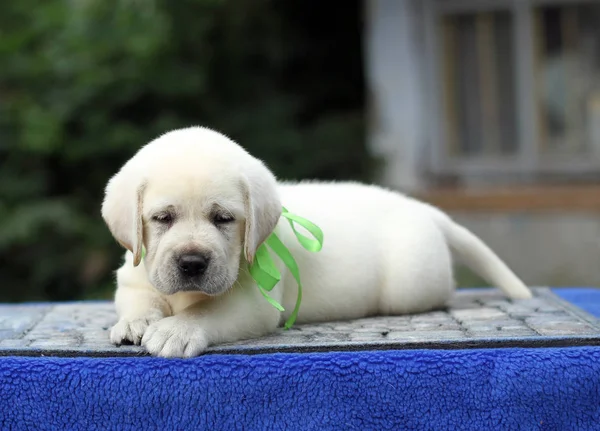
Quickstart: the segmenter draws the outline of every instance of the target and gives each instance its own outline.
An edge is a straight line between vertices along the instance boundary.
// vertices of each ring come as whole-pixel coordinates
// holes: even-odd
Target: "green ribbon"
[[[302,287],[299,268],[293,256],[277,236],[274,231],[261,246],[257,249],[254,261],[249,267],[249,272],[257,284],[259,290],[266,300],[275,308],[280,311],[285,311],[281,305],[268,294],[277,284],[281,279],[281,275],[274,262],[269,252],[268,247],[277,255],[289,270],[296,281],[298,288],[296,304],[294,309],[284,326],[288,330],[294,323],[298,314],[302,298]],[[308,251],[317,252],[321,250],[323,242],[323,232],[318,226],[306,219],[291,213],[284,206],[281,216],[287,219],[299,243]],[[294,222],[306,229],[315,239],[309,238],[296,230]]]

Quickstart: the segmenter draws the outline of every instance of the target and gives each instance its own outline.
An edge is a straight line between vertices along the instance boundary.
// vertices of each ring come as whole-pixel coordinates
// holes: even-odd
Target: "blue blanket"
[[[325,430],[332,429],[353,430],[463,430],[600,430],[600,347],[569,348],[382,351],[341,353],[279,354],[249,356],[209,355],[190,360],[168,360],[153,358],[38,358],[16,357],[0,358],[0,430],[182,430],[187,429],[226,430]],[[565,299],[585,306],[592,313],[600,314],[600,291],[591,289],[558,290]]]

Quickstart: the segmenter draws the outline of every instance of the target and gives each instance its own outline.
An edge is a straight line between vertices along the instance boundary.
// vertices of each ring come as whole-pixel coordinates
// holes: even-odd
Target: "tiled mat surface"
[[[503,347],[549,347],[587,345],[600,345],[600,320],[559,298],[546,288],[535,288],[535,297],[529,300],[509,301],[498,290],[465,290],[457,292],[448,309],[418,315],[374,317],[350,321],[297,326],[288,331],[282,330],[268,337],[212,347],[209,351],[215,353],[256,353],[346,350],[399,349],[431,348],[446,349]],[[0,355],[67,356],[132,356],[145,354],[142,348],[135,346],[112,346],[108,338],[109,327],[116,321],[113,303],[80,302],[76,303],[25,305],[0,305]]]

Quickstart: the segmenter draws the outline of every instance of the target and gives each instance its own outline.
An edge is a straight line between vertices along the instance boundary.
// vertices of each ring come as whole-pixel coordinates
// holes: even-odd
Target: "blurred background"
[[[113,274],[123,255],[99,216],[105,182],[140,146],[168,130],[198,124],[221,130],[263,160],[282,179],[311,178],[375,182],[415,196],[442,207],[488,242],[529,285],[600,285],[600,1],[538,0],[347,0],[341,4],[294,0],[43,0],[24,0],[0,3],[0,301],[110,298],[114,290]],[[461,287],[486,284],[461,267],[456,274]]]

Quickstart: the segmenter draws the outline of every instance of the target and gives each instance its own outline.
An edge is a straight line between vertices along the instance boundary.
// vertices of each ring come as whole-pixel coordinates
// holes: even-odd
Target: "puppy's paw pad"
[[[151,355],[169,358],[187,358],[197,356],[204,352],[208,346],[207,338],[204,330],[195,326],[184,319],[174,316],[162,320],[153,324],[148,328],[143,337],[141,343]]]
[[[120,319],[111,329],[110,336],[111,343],[118,345],[125,344],[131,344],[140,345],[143,336],[149,326],[153,323],[158,321],[162,317],[156,316],[150,316],[132,319],[124,318]]]

